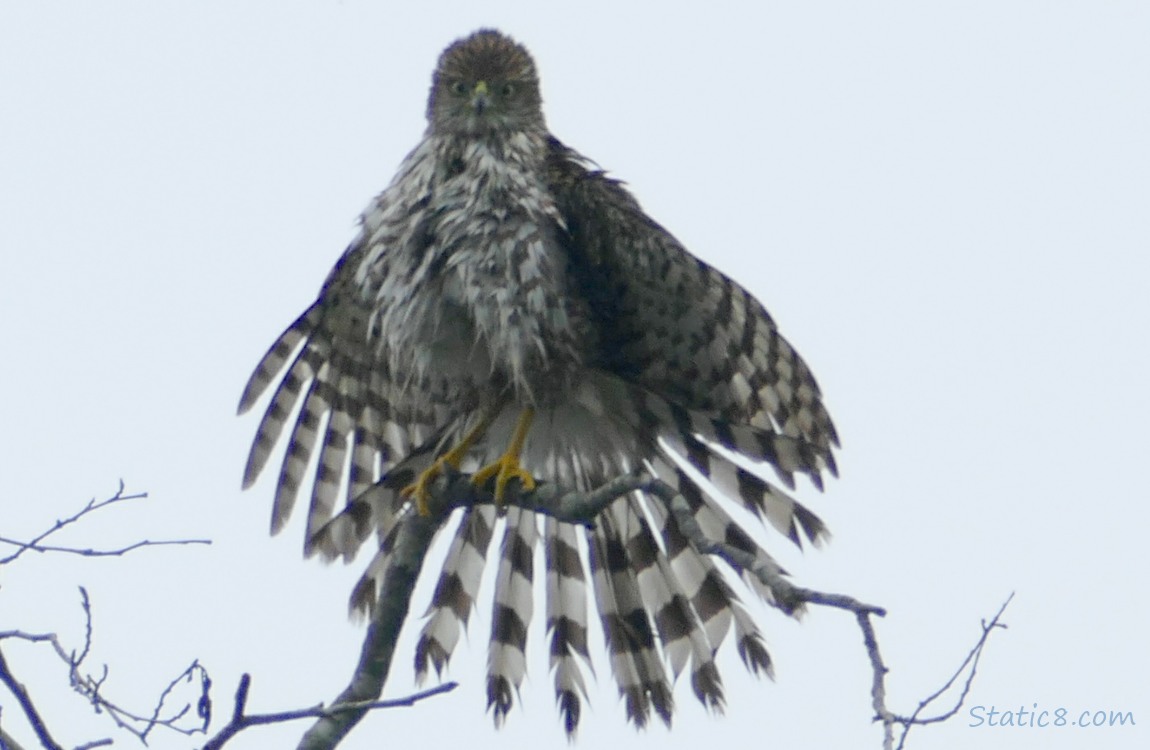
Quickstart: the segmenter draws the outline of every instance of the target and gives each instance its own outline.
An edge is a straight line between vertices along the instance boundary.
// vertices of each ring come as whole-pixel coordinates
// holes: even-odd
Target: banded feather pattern
[[[796,498],[797,474],[822,491],[824,477],[837,475],[838,435],[810,369],[753,294],[688,251],[645,212],[627,189],[553,136],[545,127],[535,66],[525,48],[495,30],[482,30],[447,47],[437,64],[427,108],[428,128],[386,189],[362,212],[360,229],[321,287],[318,299],[281,334],[260,360],[240,398],[240,413],[267,399],[242,477],[246,489],[267,469],[277,442],[285,445],[275,484],[271,529],[282,531],[302,494],[307,494],[304,554],[352,561],[366,545],[375,549],[349,600],[352,614],[370,616],[388,575],[400,524],[420,511],[420,489],[446,467],[471,474],[482,468],[511,469],[570,490],[587,492],[620,475],[642,471],[675,489],[704,535],[750,555],[755,564],[783,576],[785,572],[735,515],[757,518],[799,547],[819,544],[830,535],[822,521]],[[596,656],[588,647],[593,615],[605,639],[608,665],[631,723],[672,722],[675,681],[686,672],[694,696],[708,709],[721,712],[726,697],[714,657],[729,638],[750,672],[771,675],[772,665],[759,624],[736,592],[736,575],[766,603],[785,609],[758,578],[696,548],[660,496],[637,490],[617,499],[584,526],[515,505],[471,504],[440,520],[447,554],[437,576],[414,653],[417,678],[443,674],[483,594],[488,555],[494,566],[486,699],[497,725],[507,718],[529,667],[528,636],[540,594],[556,703],[566,732],[576,732]]]
[[[669,726],[673,709],[672,693],[663,663],[658,652],[651,617],[641,596],[635,568],[628,557],[623,531],[618,526],[617,511],[610,507],[600,514],[599,522],[590,539],[590,556],[594,593],[601,620],[612,669],[629,718],[639,727],[647,725],[652,710]]]
[[[492,538],[495,512],[493,507],[478,507],[468,509],[463,513],[458,534],[454,537],[431,603],[426,614],[428,619],[422,630],[416,649],[415,664],[417,678],[422,680],[430,663],[438,675],[442,673],[476,602],[488,547]]]
[[[549,518],[545,518],[544,544],[547,572],[547,629],[550,635],[550,666],[554,673],[554,685],[557,703],[567,732],[572,735],[577,727],[580,715],[581,699],[587,696],[580,661],[590,664],[591,658],[588,648],[587,593],[583,564],[578,545],[576,526]]]
[[[526,639],[533,613],[533,558],[536,536],[536,519],[532,513],[513,507],[508,510],[501,560],[495,585],[488,667],[488,707],[492,709],[496,724],[500,724],[512,707],[512,690],[517,691],[526,673]]]

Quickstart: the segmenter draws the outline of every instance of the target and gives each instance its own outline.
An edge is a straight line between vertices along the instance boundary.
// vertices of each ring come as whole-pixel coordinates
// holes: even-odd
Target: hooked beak
[[[481,80],[476,84],[471,101],[472,106],[477,115],[482,115],[489,106],[489,101],[488,88],[486,82]]]

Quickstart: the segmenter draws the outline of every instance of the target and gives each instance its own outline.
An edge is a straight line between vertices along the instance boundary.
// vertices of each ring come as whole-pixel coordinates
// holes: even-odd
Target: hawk
[[[587,527],[517,507],[507,499],[547,481],[584,492],[627,472],[645,471],[678,491],[705,532],[782,571],[732,516],[732,507],[748,508],[798,545],[824,537],[824,523],[787,493],[800,473],[821,490],[823,474],[835,474],[836,432],[811,371],[757,300],[741,286],[694,256],[647,214],[623,185],[551,135],[545,124],[536,69],[528,50],[497,30],[483,29],[449,45],[438,60],[427,104],[427,130],[387,188],[363,211],[360,230],[328,276],[315,302],[277,338],[250,378],[238,408],[242,414],[278,379],[245,466],[244,487],[254,483],[295,413],[275,491],[272,531],[282,529],[313,462],[304,552],[351,559],[374,531],[380,548],[352,595],[352,612],[370,612],[387,563],[389,537],[405,514],[426,513],[431,481],[449,469],[471,472],[475,485],[494,488],[495,502],[457,510],[449,549],[416,649],[418,676],[444,669],[476,602],[488,547],[501,534],[489,651],[488,702],[498,724],[506,715],[525,674],[525,643],[534,608],[534,552],[543,548],[546,622],[557,703],[568,733],[577,728],[588,666],[588,603],[598,612],[614,676],[631,722],[643,727],[653,713],[669,724],[673,708],[671,681],[687,668],[697,699],[715,711],[723,708],[723,687],[713,657],[729,636],[750,671],[770,673],[771,663],[759,630],[715,559],[693,548],[658,496],[636,491],[614,501]],[[770,601],[770,590],[740,570],[749,588]],[[779,480],[773,483],[746,466],[769,467]]]

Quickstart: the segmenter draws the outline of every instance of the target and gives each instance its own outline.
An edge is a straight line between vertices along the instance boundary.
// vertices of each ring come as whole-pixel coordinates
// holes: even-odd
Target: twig
[[[12,545],[21,547],[21,551],[1,560],[0,564],[13,560],[25,551],[44,553],[50,552],[72,554],[89,557],[121,556],[144,547],[187,545],[201,544],[206,545],[212,544],[212,540],[204,539],[157,540],[142,540],[121,548],[105,550],[100,550],[89,548],[78,548],[36,544],[31,542],[22,542],[4,537],[0,537],[0,543]]]
[[[90,750],[94,748],[112,745],[114,741],[110,738],[105,738],[93,741],[80,745],[72,750]]]

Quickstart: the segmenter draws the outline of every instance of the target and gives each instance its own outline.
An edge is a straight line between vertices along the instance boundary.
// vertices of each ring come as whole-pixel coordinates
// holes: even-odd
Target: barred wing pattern
[[[673,402],[736,425],[748,425],[803,439],[821,468],[835,470],[831,450],[839,441],[811,370],[778,331],[768,312],[749,292],[684,249],[674,237],[644,213],[629,191],[552,137],[548,164],[551,186],[570,233],[570,251],[591,294],[594,308],[603,312],[603,354],[607,368],[634,383]]]

